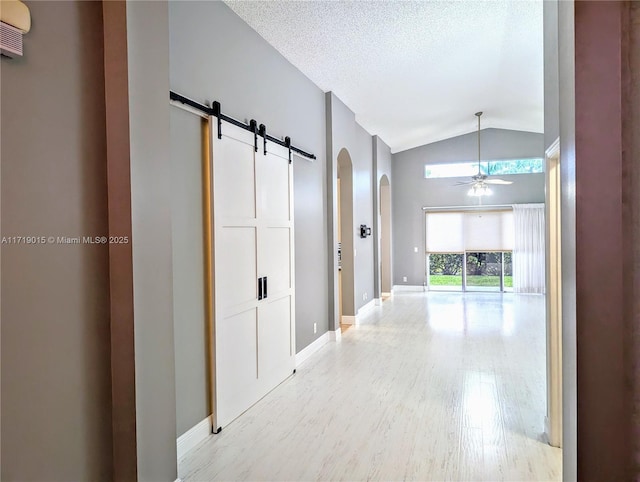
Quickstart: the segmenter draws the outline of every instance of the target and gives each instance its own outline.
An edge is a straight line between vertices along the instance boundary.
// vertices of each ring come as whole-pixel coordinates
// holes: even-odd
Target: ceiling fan
[[[493,194],[489,186],[490,185],[507,185],[512,184],[512,181],[508,181],[496,178],[489,178],[488,175],[481,172],[480,141],[480,118],[483,112],[478,112],[474,114],[478,119],[478,173],[471,178],[471,181],[461,182],[456,183],[456,185],[472,185],[467,195],[479,197]]]

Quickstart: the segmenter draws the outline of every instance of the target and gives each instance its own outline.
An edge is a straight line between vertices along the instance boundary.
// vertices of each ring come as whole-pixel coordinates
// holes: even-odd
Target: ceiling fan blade
[[[471,185],[476,183],[476,181],[468,181],[464,182],[461,181],[457,182],[453,185]]]
[[[513,183],[512,181],[508,181],[500,179],[490,179],[483,181],[488,184],[503,185],[509,185]]]

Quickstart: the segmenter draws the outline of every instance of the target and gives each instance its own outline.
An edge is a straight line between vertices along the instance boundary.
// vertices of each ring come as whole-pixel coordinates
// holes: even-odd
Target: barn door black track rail
[[[258,150],[258,137],[263,137],[263,153],[267,154],[267,141],[269,141],[289,149],[289,162],[291,162],[291,152],[294,152],[304,157],[311,159],[316,159],[316,156],[292,145],[289,136],[285,137],[284,141],[267,134],[266,126],[263,123],[258,126],[257,121],[252,119],[249,124],[234,119],[222,113],[220,103],[216,101],[213,102],[211,107],[197,102],[173,91],[170,91],[170,100],[178,102],[209,115],[217,117],[217,135],[220,140],[222,133],[222,121],[230,123],[254,134],[254,146],[256,153]]]

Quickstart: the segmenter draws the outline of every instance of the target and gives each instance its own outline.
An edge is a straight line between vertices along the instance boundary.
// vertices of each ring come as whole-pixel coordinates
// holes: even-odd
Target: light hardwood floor
[[[345,332],[340,343],[330,342],[298,368],[297,373],[227,427],[204,442],[179,461],[179,476],[183,481],[246,480],[299,481],[314,480],[467,480],[561,480],[561,450],[541,442],[545,409],[545,344],[544,297],[532,295],[473,293],[399,293],[368,313],[363,323]]]

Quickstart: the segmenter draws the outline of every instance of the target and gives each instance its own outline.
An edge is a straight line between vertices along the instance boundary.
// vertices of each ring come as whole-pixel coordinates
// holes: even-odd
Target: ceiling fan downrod
[[[480,136],[480,125],[481,121],[480,119],[483,113],[482,111],[475,113],[475,117],[476,115],[478,119],[478,140],[477,138],[478,144],[478,175],[481,175],[481,169],[480,167],[481,163]]]

